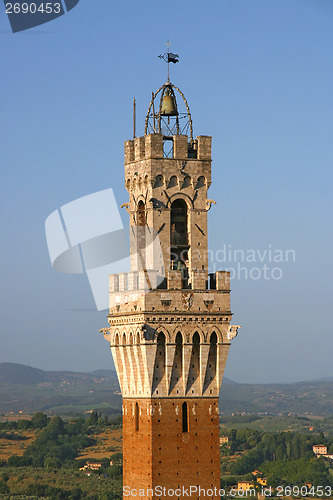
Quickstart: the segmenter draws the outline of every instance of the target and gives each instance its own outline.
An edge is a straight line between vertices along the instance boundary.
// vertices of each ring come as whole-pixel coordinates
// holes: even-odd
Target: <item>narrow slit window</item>
[[[137,402],[135,405],[135,431],[139,431],[139,406]]]
[[[182,405],[182,431],[183,433],[187,433],[188,431],[188,406],[186,402],[185,401]]]

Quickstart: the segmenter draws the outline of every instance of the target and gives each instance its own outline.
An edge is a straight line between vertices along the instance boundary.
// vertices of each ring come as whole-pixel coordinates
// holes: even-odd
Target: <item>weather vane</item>
[[[179,62],[179,55],[170,52],[170,48],[171,42],[168,40],[166,44],[168,48],[168,49],[167,53],[158,56],[159,58],[164,60],[168,65],[168,76],[167,80],[168,84],[170,82],[169,75],[169,63],[171,62],[175,64],[175,63]]]

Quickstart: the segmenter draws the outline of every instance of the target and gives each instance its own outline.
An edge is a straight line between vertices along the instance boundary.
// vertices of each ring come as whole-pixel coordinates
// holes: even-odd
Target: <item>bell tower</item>
[[[211,183],[211,137],[201,135],[194,139],[190,109],[183,93],[169,81],[152,95],[145,122],[145,135],[125,142],[125,185],[129,195],[129,202],[124,205],[130,216],[131,268],[129,272],[110,276],[110,308],[108,317],[109,327],[102,331],[110,345],[123,397],[123,483],[128,498],[134,498],[141,488],[148,499],[154,500],[162,497],[158,487],[174,490],[176,499],[188,498],[185,491],[192,487],[191,498],[219,498],[220,477],[218,397],[231,339],[236,336],[239,326],[230,326],[230,277],[228,272],[221,271],[208,276],[207,215],[213,201],[208,199],[207,193]]]

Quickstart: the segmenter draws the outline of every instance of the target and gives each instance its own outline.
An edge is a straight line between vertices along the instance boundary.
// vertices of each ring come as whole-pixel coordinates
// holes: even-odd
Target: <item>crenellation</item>
[[[198,153],[197,158],[200,160],[211,160],[211,151],[212,137],[208,136],[199,136],[197,137],[198,145]]]
[[[128,140],[124,142],[124,147],[125,165],[126,165],[129,163],[133,162],[135,158],[134,153],[134,140]]]
[[[145,158],[145,138],[143,137],[136,137],[134,140],[134,156],[135,162],[146,159]]]
[[[183,287],[183,281],[182,274],[181,270],[168,270],[167,273],[167,286],[169,290],[181,290]]]
[[[163,138],[162,134],[150,134],[145,136],[145,157],[146,159],[150,159],[163,158]]]
[[[131,291],[138,290],[138,288],[139,282],[138,284],[139,273],[136,271],[132,271],[128,273],[128,291]]]
[[[127,291],[128,289],[128,273],[120,273],[118,276],[119,290],[120,292]]]
[[[109,289],[110,293],[117,292],[119,291],[119,275],[117,274],[113,274],[109,276]]]
[[[230,291],[230,272],[228,271],[220,271],[216,272],[216,288],[217,290],[221,290]]]
[[[185,135],[174,135],[173,138],[173,157],[176,159],[183,159],[188,157],[188,137]]]
[[[138,274],[138,284],[139,290],[148,290],[148,287],[146,277],[146,272],[144,271],[139,271]]]
[[[207,282],[208,275],[206,271],[204,270],[198,270],[196,269],[191,271],[191,278],[190,282],[191,284],[191,288],[194,290],[204,290],[208,287]]]

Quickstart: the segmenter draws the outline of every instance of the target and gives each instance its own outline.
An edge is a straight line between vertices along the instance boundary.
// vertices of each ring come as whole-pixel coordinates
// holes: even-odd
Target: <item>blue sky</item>
[[[0,10],[0,30],[2,71],[1,142],[0,152],[2,241],[1,250],[1,340],[0,360],[23,363],[45,369],[68,369],[86,371],[113,366],[108,346],[97,331],[107,325],[105,313],[94,312],[94,301],[85,276],[58,274],[50,265],[43,224],[50,213],[70,201],[112,186],[119,205],[127,201],[123,175],[123,141],[132,136],[132,98],[137,100],[137,133],[143,135],[145,115],[151,95],[166,79],[166,66],[157,56],[166,50],[165,41],[171,39],[171,51],[180,54],[180,63],[171,67],[171,80],[185,92],[192,113],[194,134],[213,135],[213,182],[208,195],[218,203],[209,211],[209,242],[214,252],[225,247],[244,250],[294,249],[296,262],[280,263],[282,279],[234,279],[232,283],[233,324],[241,324],[242,328],[230,351],[225,375],[238,381],[260,382],[301,380],[332,376],[332,235],[333,99],[333,3],[329,0],[261,0],[171,1],[167,3],[100,0],[81,0],[78,6],[64,16],[38,28],[12,35],[2,4]],[[220,263],[219,268],[235,266],[239,263]],[[248,269],[263,266],[257,262],[247,265]]]

